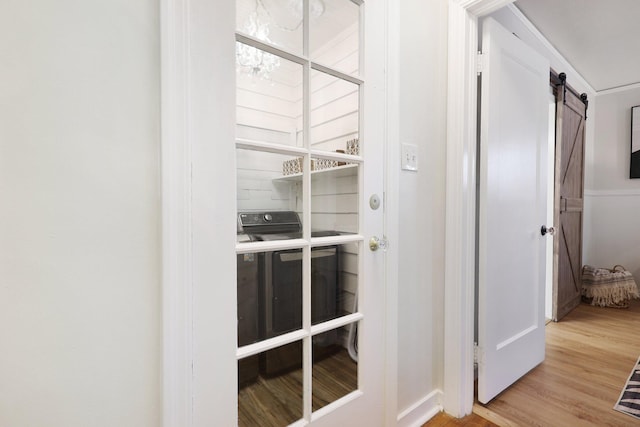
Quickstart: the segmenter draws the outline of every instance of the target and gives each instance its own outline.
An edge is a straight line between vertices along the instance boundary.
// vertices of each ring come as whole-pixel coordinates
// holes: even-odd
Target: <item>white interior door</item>
[[[546,264],[546,237],[541,236],[541,227],[546,222],[547,186],[548,103],[549,65],[547,61],[492,19],[483,22],[482,45],[481,132],[479,212],[478,319],[478,401],[486,403],[534,367],[543,361],[545,349],[544,291]]]
[[[384,250],[371,250],[369,242],[373,235],[383,239],[383,207],[368,203],[373,194],[382,202],[384,177],[382,153],[385,117],[384,68],[384,5],[383,1],[337,0],[236,0],[236,202],[238,215],[269,211],[270,218],[283,211],[295,212],[303,223],[299,236],[282,235],[263,241],[240,240],[236,245],[238,341],[237,345],[238,389],[229,388],[229,393],[238,393],[238,424],[267,426],[300,425],[328,426],[345,425],[381,425],[384,415]],[[252,277],[259,276],[257,288]]]

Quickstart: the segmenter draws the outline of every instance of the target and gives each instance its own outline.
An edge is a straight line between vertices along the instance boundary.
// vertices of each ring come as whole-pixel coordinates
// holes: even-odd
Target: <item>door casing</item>
[[[448,67],[449,73],[448,87],[446,208],[445,293],[444,394],[443,405],[445,411],[459,418],[472,412],[474,381],[473,356],[475,289],[476,181],[477,123],[477,72],[478,18],[485,16],[502,7],[511,4],[514,0],[449,0],[449,11]]]
[[[527,33],[520,36],[525,36],[548,53],[553,68],[565,71],[580,89],[591,97],[595,96],[595,91],[509,0],[449,0],[448,52],[449,62],[447,133],[447,207],[445,279],[445,333],[444,410],[452,415],[461,416],[472,413],[473,401],[474,267],[475,204],[476,118],[476,81],[478,37],[478,19],[505,7],[513,17],[514,26]],[[593,121],[587,121],[587,160],[590,155],[589,146],[593,128]]]

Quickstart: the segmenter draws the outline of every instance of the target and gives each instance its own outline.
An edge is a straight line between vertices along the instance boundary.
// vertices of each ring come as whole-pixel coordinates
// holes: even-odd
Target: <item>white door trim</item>
[[[162,331],[163,343],[162,418],[164,427],[188,427],[214,424],[219,421],[226,425],[237,418],[236,397],[227,391],[237,387],[235,346],[219,344],[236,342],[236,327],[227,319],[235,317],[235,305],[219,304],[234,299],[235,288],[215,284],[236,282],[236,272],[226,267],[235,263],[235,169],[235,109],[219,107],[233,104],[235,97],[234,75],[235,71],[234,20],[235,3],[204,0],[161,0],[161,149],[162,209]],[[217,325],[215,336],[201,333],[211,325]],[[211,52],[211,55],[197,55],[196,52]],[[211,16],[217,18],[214,26],[211,21]]]
[[[476,190],[477,74],[478,18],[509,4],[515,0],[449,0],[448,50],[449,62],[447,129],[447,152],[445,250],[445,287],[444,398],[443,405],[446,412],[458,417],[471,413],[473,405],[473,384],[474,378],[473,363],[475,266]]]
[[[384,232],[390,243],[385,259],[385,285],[386,289],[385,304],[386,319],[385,324],[386,331],[385,366],[385,416],[384,425],[389,426],[398,425],[398,292],[399,258],[398,254],[399,218],[400,214],[399,203],[400,170],[398,166],[400,162],[400,150],[397,142],[400,131],[399,102],[398,96],[399,90],[399,82],[398,78],[399,68],[398,30],[400,25],[398,2],[386,1],[385,45],[386,55],[386,110],[385,115],[386,123],[384,171]]]
[[[161,0],[161,154],[162,204],[162,295],[163,375],[162,413],[163,427],[193,425],[191,397],[193,390],[191,363],[193,359],[191,329],[193,324],[191,305],[192,296],[191,229],[191,181],[189,177],[191,158],[191,147],[188,135],[188,123],[186,113],[188,109],[188,45],[188,18],[187,13],[188,1],[176,0]]]

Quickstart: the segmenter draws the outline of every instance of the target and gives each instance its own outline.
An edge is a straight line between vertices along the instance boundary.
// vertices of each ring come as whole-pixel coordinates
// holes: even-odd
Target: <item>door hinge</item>
[[[479,51],[477,54],[477,59],[476,63],[477,69],[477,74],[480,75],[481,75],[484,70],[484,55],[483,53]]]
[[[478,343],[476,342],[474,342],[473,353],[473,357],[474,367],[478,368],[477,367],[479,362],[479,351]]]

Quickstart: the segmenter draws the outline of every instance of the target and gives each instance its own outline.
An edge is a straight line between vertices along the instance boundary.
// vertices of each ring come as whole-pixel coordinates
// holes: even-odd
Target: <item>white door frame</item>
[[[192,372],[189,366],[192,359],[192,335],[189,328],[193,324],[192,314],[187,308],[192,298],[192,271],[190,259],[191,235],[191,184],[185,177],[190,169],[191,155],[188,134],[188,121],[185,112],[188,108],[188,60],[186,51],[188,20],[187,2],[176,0],[161,0],[160,5],[161,67],[161,169],[162,191],[162,329],[163,343],[162,382],[162,426],[191,426],[193,422],[190,397],[193,393]]]
[[[235,287],[215,286],[219,283],[234,283],[236,272],[224,267],[235,264],[235,145],[235,112],[233,108],[219,109],[215,101],[232,105],[235,99],[235,87],[229,84],[235,76],[235,59],[234,18],[213,26],[207,21],[210,16],[234,17],[235,2],[215,2],[208,0],[160,0],[161,70],[161,168],[162,190],[162,328],[163,345],[162,390],[162,425],[166,427],[189,427],[195,425],[209,425],[217,419],[230,419],[237,416],[237,397],[228,389],[237,387],[235,347],[221,348],[219,342],[234,342],[236,338],[235,324],[227,319],[235,317],[236,307],[232,303],[220,311],[210,310],[216,301],[235,299]],[[219,325],[215,339],[194,335],[193,331],[212,324]],[[197,56],[191,52],[211,51],[213,55]],[[194,365],[198,365],[198,375],[194,376]]]
[[[478,19],[514,2],[514,0],[449,0],[448,45],[449,69],[447,124],[447,150],[445,250],[445,288],[444,394],[443,405],[445,411],[457,417],[461,417],[472,412],[474,383],[473,357],[475,286],[476,198],[477,98],[477,73]]]
[[[447,204],[445,286],[445,347],[444,408],[448,413],[459,416],[471,413],[473,405],[473,332],[475,249],[475,188],[477,93],[476,87],[477,22],[479,18],[506,6],[511,9],[516,18],[543,48],[550,59],[552,68],[566,72],[580,89],[591,97],[590,109],[594,111],[596,106],[595,91],[537,29],[512,4],[513,0],[449,0],[449,56],[447,168]],[[587,139],[592,133],[593,121],[587,121]]]

